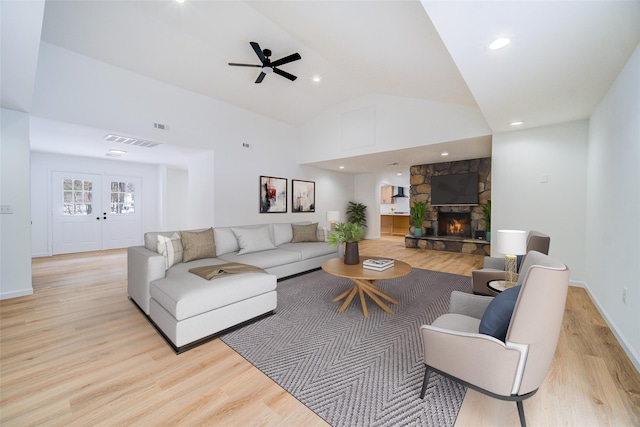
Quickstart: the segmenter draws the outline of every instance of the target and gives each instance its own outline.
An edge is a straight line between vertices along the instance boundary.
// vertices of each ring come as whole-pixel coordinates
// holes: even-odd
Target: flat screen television
[[[431,206],[460,205],[478,205],[478,176],[477,172],[468,173],[431,176]]]

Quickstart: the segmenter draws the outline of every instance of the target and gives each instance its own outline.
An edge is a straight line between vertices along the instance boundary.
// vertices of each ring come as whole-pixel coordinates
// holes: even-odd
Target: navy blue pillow
[[[507,289],[496,296],[488,305],[483,315],[479,328],[480,333],[492,336],[504,342],[505,340],[507,331],[521,286],[515,286],[515,287]]]

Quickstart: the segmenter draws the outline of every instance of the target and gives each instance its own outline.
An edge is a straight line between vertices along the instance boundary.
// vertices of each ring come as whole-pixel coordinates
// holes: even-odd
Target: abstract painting
[[[274,177],[260,176],[260,213],[287,213],[287,179]]]
[[[299,180],[292,180],[292,212],[315,212],[315,182]]]

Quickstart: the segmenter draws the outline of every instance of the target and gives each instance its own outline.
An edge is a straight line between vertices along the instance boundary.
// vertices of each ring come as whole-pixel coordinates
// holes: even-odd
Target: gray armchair
[[[421,330],[426,370],[420,398],[425,396],[430,373],[435,372],[475,390],[498,399],[516,402],[522,427],[526,426],[523,401],[535,394],[546,376],[553,359],[560,333],[569,281],[569,270],[565,265],[539,252],[531,251],[524,260],[520,276],[516,286],[493,298],[454,291],[451,296],[450,312],[437,318],[431,325],[422,325]],[[502,332],[497,332],[496,337],[487,334],[487,325],[495,315],[500,315]]]
[[[498,293],[490,289],[487,285],[490,281],[497,280],[505,280],[505,261],[503,257],[484,257],[483,269],[472,271],[472,289],[475,294],[495,296]],[[550,236],[537,231],[532,230],[528,232],[527,241],[526,252],[535,251],[548,255],[550,243]]]

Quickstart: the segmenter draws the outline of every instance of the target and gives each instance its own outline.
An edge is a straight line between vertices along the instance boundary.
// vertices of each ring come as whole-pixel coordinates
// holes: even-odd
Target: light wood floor
[[[115,250],[78,255],[69,255],[34,259],[33,264],[34,295],[0,301],[0,425],[5,426],[48,425],[126,425],[319,426],[327,424],[218,339],[181,355],[176,356],[128,298],[126,291],[126,251]],[[640,425],[640,376],[623,352],[583,289],[571,288],[556,358],[541,390],[524,404],[530,426],[583,426],[598,425],[625,426]],[[417,267],[467,275],[482,264],[481,257],[404,248],[403,239],[390,237],[361,243],[361,254],[395,257]],[[456,426],[519,425],[515,404],[501,402],[468,390]]]

